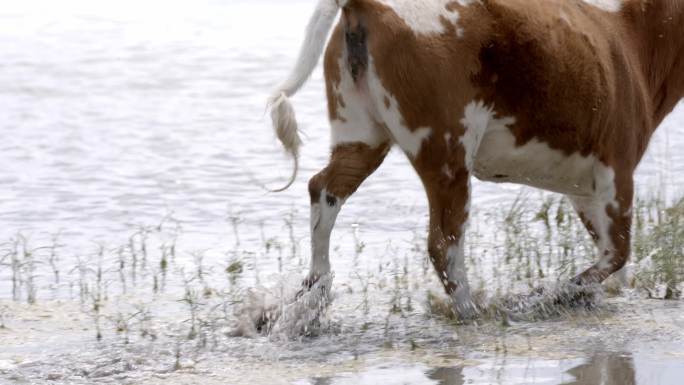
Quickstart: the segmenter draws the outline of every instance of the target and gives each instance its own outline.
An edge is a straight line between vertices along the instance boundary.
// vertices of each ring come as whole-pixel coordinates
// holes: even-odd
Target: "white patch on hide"
[[[569,156],[561,151],[553,149],[547,144],[535,138],[524,145],[517,147],[515,137],[508,127],[516,121],[511,118],[503,118],[490,121],[475,158],[474,172],[475,176],[482,180],[496,182],[507,182],[527,185],[560,193],[578,196],[592,196],[594,192],[594,168],[598,162],[593,156],[583,156],[579,153],[575,153]]]
[[[456,291],[452,295],[452,299],[458,313],[462,316],[468,318],[473,315],[475,308],[471,296],[465,263],[464,244],[465,235],[462,233],[459,241],[451,246],[447,249],[447,257],[448,261],[447,270],[447,280],[457,285]]]
[[[615,180],[615,170],[605,165],[597,160],[594,169],[594,175],[596,183],[596,189],[595,194],[597,199],[603,201],[606,205],[610,205],[617,210],[619,206],[616,199],[617,195]]]
[[[458,26],[459,14],[456,10],[451,11],[447,9],[447,5],[455,0],[436,0],[426,1],[404,0],[375,0],[393,9],[398,16],[417,34],[438,34],[445,33],[446,30],[442,21],[443,17],[456,27],[460,37],[463,33],[463,29]],[[458,0],[457,2],[462,6],[468,6],[476,0]]]
[[[335,224],[336,219],[344,202],[342,199],[335,197],[335,204],[331,207],[326,200],[328,195],[325,189],[321,191],[319,201],[311,205],[311,215],[310,219],[311,237],[311,260],[309,277],[319,277],[330,272],[329,250],[330,236]]]
[[[601,270],[610,268],[610,263],[616,250],[612,241],[612,237],[610,233],[612,222],[606,211],[609,206],[618,211],[619,207],[616,198],[615,173],[613,169],[597,162],[594,173],[595,173],[596,186],[595,199],[598,201],[600,206],[595,215],[600,217],[602,235],[605,239],[602,245],[603,251],[598,266]]]
[[[611,235],[612,220],[606,211],[610,207],[617,211],[619,208],[616,198],[615,173],[613,169],[605,165],[597,160],[593,171],[596,190],[593,196],[586,197],[568,196],[577,212],[581,214],[586,220],[590,222],[598,238],[597,246],[599,251],[600,257],[597,267],[601,270],[606,270],[610,269],[612,260],[616,252]],[[626,276],[623,276],[621,281],[626,282]]]
[[[622,8],[622,0],[581,0],[588,4],[596,7],[608,12],[619,12]]]
[[[485,106],[484,102],[478,101],[473,101],[466,106],[464,112],[464,116],[461,122],[465,130],[463,135],[460,138],[460,142],[463,146],[465,150],[465,162],[468,172],[472,171],[475,155],[478,150],[483,137],[490,123],[495,120],[493,108]],[[514,119],[510,123],[514,123]]]
[[[592,227],[596,233],[598,240],[597,246],[600,254],[600,260],[603,262],[607,252],[612,254],[613,247],[610,235],[610,229],[612,222],[606,211],[607,202],[603,200],[592,197],[581,197],[569,196],[570,199],[576,211],[582,215],[585,219],[590,222]]]
[[[362,92],[354,82],[349,70],[345,67],[345,61],[342,57],[339,62],[341,78],[340,83],[334,87],[334,91],[344,102],[344,107],[338,104],[337,111],[339,118],[331,121],[331,144],[333,148],[338,145],[348,143],[364,143],[374,148],[388,141],[387,133],[377,125],[371,118],[369,111],[370,100],[368,92]]]
[[[368,74],[368,83],[370,94],[375,106],[384,106],[386,97],[389,101],[389,107],[376,109],[377,118],[386,125],[391,136],[403,151],[413,158],[417,156],[422,146],[423,141],[431,135],[432,129],[428,127],[422,127],[412,130],[407,127],[404,119],[400,112],[399,104],[395,97],[388,92],[383,86],[375,70],[372,58],[369,59]]]

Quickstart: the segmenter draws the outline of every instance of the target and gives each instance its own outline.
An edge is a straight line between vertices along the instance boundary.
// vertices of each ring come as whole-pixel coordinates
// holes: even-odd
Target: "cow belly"
[[[551,148],[546,144],[535,139],[522,146],[516,147],[514,136],[507,130],[486,132],[475,157],[473,173],[480,180],[502,183],[505,182],[521,184],[565,194],[584,196],[592,195],[595,189],[594,174],[596,159],[592,156],[584,157],[577,153],[569,156],[562,152]]]

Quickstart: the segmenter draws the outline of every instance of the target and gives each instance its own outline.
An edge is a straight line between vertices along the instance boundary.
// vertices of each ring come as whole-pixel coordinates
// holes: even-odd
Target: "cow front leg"
[[[452,301],[456,314],[463,319],[473,318],[477,313],[477,309],[472,300],[470,290],[465,263],[465,249],[464,245],[467,221],[469,216],[470,194],[470,174],[463,168],[457,171],[449,170],[426,180],[426,187],[428,194],[430,210],[430,218],[428,242],[429,257],[446,292]]]
[[[612,274],[617,273],[617,277],[623,285],[627,284],[626,274],[624,266],[629,258],[631,250],[631,234],[633,183],[631,175],[621,178],[608,178],[607,184],[602,191],[600,182],[598,193],[593,197],[569,197],[572,202],[582,221],[594,240],[599,252],[599,261],[573,279],[573,283],[584,284],[601,283]]]
[[[330,272],[329,250],[330,238],[337,216],[346,200],[356,191],[363,181],[377,169],[384,159],[389,149],[389,144],[385,143],[375,147],[371,147],[363,142],[348,144],[339,144],[333,150],[329,163],[326,168],[313,177],[309,183],[309,190],[311,201],[311,215],[310,219],[311,233],[311,263],[309,273],[304,283],[304,287],[310,287],[321,277]]]

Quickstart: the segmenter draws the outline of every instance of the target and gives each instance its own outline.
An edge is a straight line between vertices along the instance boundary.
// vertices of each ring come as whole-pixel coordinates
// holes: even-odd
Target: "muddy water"
[[[333,238],[334,298],[314,336],[288,339],[261,337],[245,339],[226,336],[248,287],[293,287],[306,270],[308,215],[306,179],[326,164],[328,138],[321,70],[295,99],[300,124],[306,134],[301,176],[294,188],[279,195],[265,194],[259,183],[276,186],[289,176],[289,163],[273,139],[262,105],[270,88],[288,73],[314,1],[177,0],[173,1],[26,1],[3,4],[0,10],[0,165],[0,244],[0,259],[21,232],[36,251],[36,305],[26,305],[27,289],[21,286],[17,302],[12,300],[12,272],[5,257],[0,263],[0,384],[28,383],[405,384],[678,384],[684,369],[684,320],[680,302],[649,301],[637,290],[604,298],[596,309],[533,322],[486,320],[462,327],[430,313],[425,293],[439,289],[425,262],[426,203],[420,183],[401,153],[394,151],[343,211]],[[549,196],[524,187],[475,183],[474,206],[480,218],[472,224],[470,272],[479,288],[490,298],[528,291],[538,280],[516,281],[521,263],[498,264],[505,255],[505,235],[492,231],[520,197],[533,208]],[[658,132],[637,175],[641,195],[672,199],[684,193],[683,108],[677,109]],[[211,326],[203,345],[187,338],[191,315],[185,296],[187,287],[210,292],[199,296],[200,316]],[[556,249],[564,234],[556,234],[548,242],[541,236],[523,245],[530,251],[543,249],[546,282],[567,273],[558,267]],[[149,260],[136,274],[128,254],[124,273],[119,275],[118,252],[132,241],[141,255],[141,228],[149,235]],[[164,287],[159,257],[172,243],[177,249]],[[52,235],[58,233],[58,281],[48,262]],[[92,315],[94,293],[101,293],[101,315]],[[198,265],[197,255],[203,255],[204,272],[188,278]],[[576,262],[580,267],[591,259],[590,251]],[[98,284],[95,278],[99,265],[106,279]],[[95,340],[98,318],[103,340]],[[120,328],[120,318],[129,319],[130,327]],[[582,231],[576,223],[568,231]]]

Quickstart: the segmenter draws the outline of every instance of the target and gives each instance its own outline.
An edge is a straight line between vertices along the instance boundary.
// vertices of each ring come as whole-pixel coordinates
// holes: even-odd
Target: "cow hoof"
[[[584,286],[590,284],[589,280],[588,280],[584,277],[582,275],[578,275],[570,280],[570,283],[579,286]]]
[[[610,276],[603,282],[603,286],[606,292],[612,295],[619,295],[624,289],[630,287],[626,284],[618,277]]]
[[[301,286],[302,288],[297,292],[295,296],[295,300],[299,299],[307,292],[319,281],[320,277],[318,276],[310,276],[303,280]]]
[[[466,323],[472,321],[476,319],[480,316],[480,312],[477,306],[473,302],[472,300],[468,300],[464,301],[453,301],[453,311],[456,319],[460,322]]]
[[[561,288],[558,292],[553,294],[554,298],[554,304],[560,306],[572,308],[585,308],[589,309],[595,307],[598,302],[601,290],[600,284],[590,280],[578,276],[569,283],[571,284]]]

